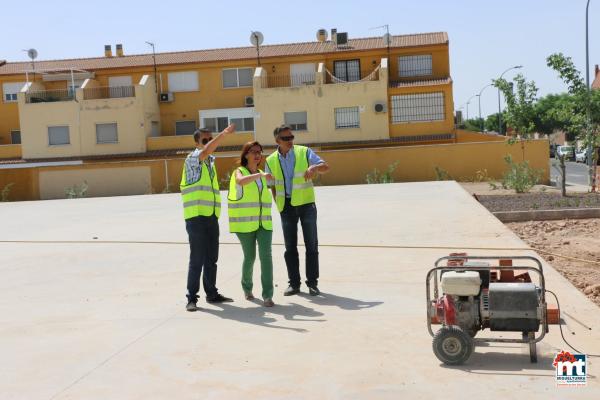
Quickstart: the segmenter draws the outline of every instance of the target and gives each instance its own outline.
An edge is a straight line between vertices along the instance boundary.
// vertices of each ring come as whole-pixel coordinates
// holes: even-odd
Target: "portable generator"
[[[542,340],[547,332],[549,324],[558,324],[560,320],[558,307],[548,307],[545,297],[545,282],[542,264],[538,258],[527,256],[469,256],[465,253],[453,253],[448,256],[438,259],[432,269],[428,271],[426,280],[427,300],[427,328],[433,339],[433,350],[438,359],[447,365],[458,365],[468,361],[477,343],[522,343],[529,346],[530,362],[537,362],[536,343]],[[521,338],[475,338],[478,332],[487,328],[491,331],[512,332],[521,332]],[[527,261],[535,266],[524,266],[512,265],[518,261]],[[432,324],[442,324],[441,328],[434,333],[432,329]],[[537,284],[533,282],[530,273],[537,274]]]

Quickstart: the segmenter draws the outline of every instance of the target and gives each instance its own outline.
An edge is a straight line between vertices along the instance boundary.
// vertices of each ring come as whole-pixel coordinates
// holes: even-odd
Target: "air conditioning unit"
[[[387,106],[385,102],[375,102],[374,105],[373,110],[374,108],[375,113],[383,113],[387,111]]]
[[[172,102],[174,99],[174,97],[172,92],[162,92],[164,93],[160,93],[160,99],[159,97],[160,102]]]
[[[245,99],[244,103],[246,107],[253,107],[254,105],[254,103],[253,96],[246,96]]]
[[[347,45],[348,43],[348,33],[346,32],[338,32],[336,35],[336,43],[338,46],[343,45]]]

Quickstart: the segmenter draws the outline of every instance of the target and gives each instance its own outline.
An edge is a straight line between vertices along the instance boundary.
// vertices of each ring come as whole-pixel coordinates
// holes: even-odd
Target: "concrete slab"
[[[184,309],[187,245],[179,197],[175,194],[0,204],[0,399],[149,399],[176,398],[187,399],[270,398],[397,399],[403,396],[428,399],[444,396],[449,399],[479,396],[490,398],[600,398],[600,386],[596,371],[598,359],[589,360],[590,379],[586,388],[555,388],[552,360],[554,353],[565,348],[556,326],[539,346],[539,364],[531,364],[523,345],[492,345],[478,348],[467,365],[455,368],[443,367],[433,354],[425,323],[424,275],[437,258],[462,249],[472,254],[536,254],[453,181],[317,188],[323,296],[281,296],[286,280],[280,224],[275,217],[274,256],[277,306],[270,310],[244,300],[239,282],[242,253],[236,238],[227,232],[226,218],[221,220],[222,231],[218,281],[220,291],[235,298],[235,303],[219,306],[200,303],[204,311],[187,314]],[[568,326],[568,339],[577,347],[590,353],[600,353],[600,310],[547,264],[547,287],[558,294]]]

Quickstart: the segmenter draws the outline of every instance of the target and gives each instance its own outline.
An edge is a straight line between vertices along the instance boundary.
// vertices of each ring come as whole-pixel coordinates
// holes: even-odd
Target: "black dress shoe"
[[[213,297],[209,298],[208,296],[205,300],[209,303],[216,303],[233,302],[233,299],[229,298],[226,297],[220,294],[218,294]]]
[[[311,285],[313,286],[308,286],[309,290],[309,294],[312,296],[316,296],[320,294],[320,291],[316,285]]]
[[[296,288],[289,286],[284,292],[284,296],[289,296],[294,295],[300,293],[300,289],[296,287]]]

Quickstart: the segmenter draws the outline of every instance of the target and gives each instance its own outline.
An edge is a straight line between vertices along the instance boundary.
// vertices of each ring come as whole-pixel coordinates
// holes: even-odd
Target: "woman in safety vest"
[[[247,300],[255,299],[252,292],[253,284],[252,278],[254,261],[256,257],[256,247],[257,241],[261,268],[262,297],[266,307],[274,306],[273,298],[273,271],[271,247],[272,243],[272,228],[271,213],[272,195],[267,185],[267,180],[273,179],[271,175],[260,170],[258,166],[262,159],[262,146],[257,141],[246,143],[243,147],[239,162],[240,166],[232,174],[230,182],[228,198],[228,211],[230,232],[236,233],[241,243],[244,255],[241,284]]]

